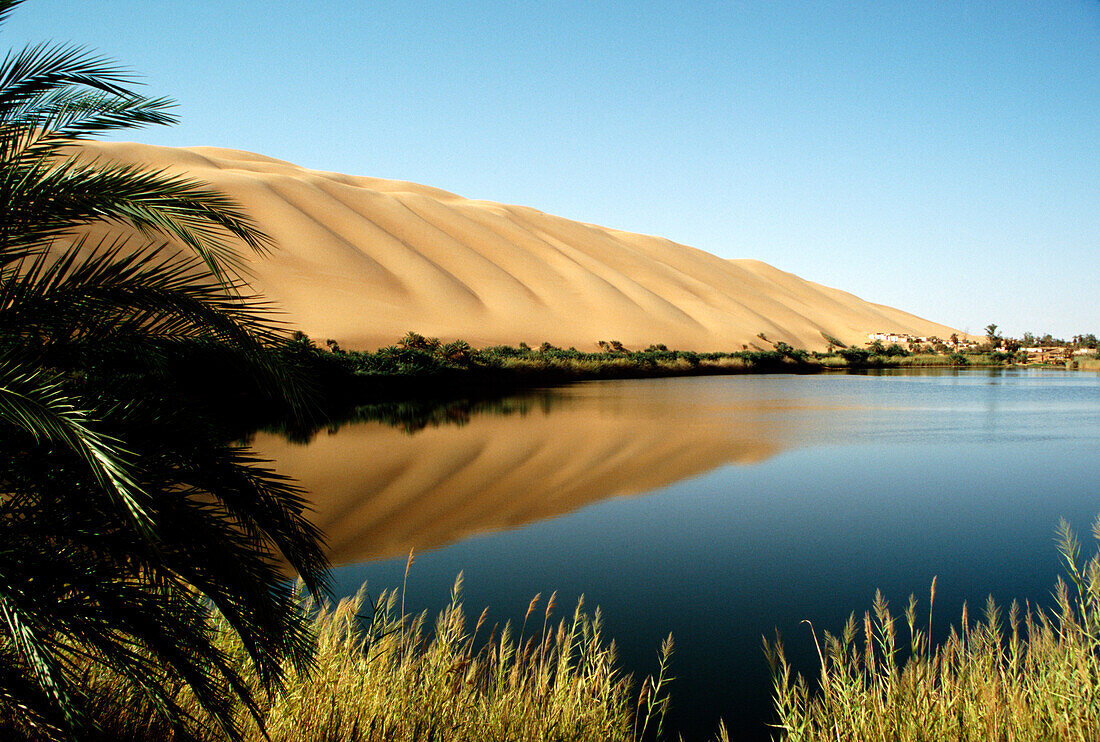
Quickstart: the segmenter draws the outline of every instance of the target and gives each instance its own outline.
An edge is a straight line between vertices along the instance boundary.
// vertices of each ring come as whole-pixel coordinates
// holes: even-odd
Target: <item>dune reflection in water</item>
[[[454,424],[442,421],[414,431],[379,422],[355,422],[315,436],[308,444],[293,443],[273,433],[258,433],[252,443],[261,455],[274,461],[277,470],[298,480],[309,492],[315,510],[314,521],[325,532],[334,564],[385,558],[440,547],[475,534],[513,528],[529,522],[560,515],[605,498],[646,493],[726,464],[758,462],[803,441],[816,426],[806,424],[815,414],[786,414],[797,407],[797,400],[768,398],[765,387],[760,395],[731,399],[726,387],[713,385],[714,395],[700,395],[700,380],[694,380],[692,404],[685,405],[678,379],[607,383],[595,382],[510,400],[493,411],[476,413]]]

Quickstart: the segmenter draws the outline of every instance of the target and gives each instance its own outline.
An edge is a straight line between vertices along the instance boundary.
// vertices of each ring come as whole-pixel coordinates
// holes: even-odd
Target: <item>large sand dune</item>
[[[811,349],[824,348],[823,332],[849,343],[862,344],[873,330],[948,337],[955,330],[889,307],[869,303],[843,291],[818,285],[754,260],[727,260],[668,240],[571,221],[525,207],[471,200],[437,189],[405,182],[314,171],[255,154],[215,148],[169,148],[135,144],[94,142],[81,145],[88,153],[105,161],[135,162],[186,173],[235,198],[279,246],[271,257],[251,260],[252,285],[285,312],[284,321],[317,339],[334,338],[347,348],[365,349],[391,344],[410,330],[448,340],[462,338],[477,346],[544,342],[593,350],[598,340],[618,340],[633,348],[659,343],[678,349],[735,350],[758,341],[757,335]]]

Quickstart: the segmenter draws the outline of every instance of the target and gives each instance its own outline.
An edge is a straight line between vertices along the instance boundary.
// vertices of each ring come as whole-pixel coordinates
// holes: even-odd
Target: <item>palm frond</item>
[[[72,157],[59,165],[43,159],[28,167],[0,168],[0,196],[9,206],[0,217],[0,250],[38,245],[71,235],[90,224],[106,222],[124,223],[152,241],[166,236],[179,241],[199,255],[219,280],[232,281],[230,274],[244,273],[245,267],[231,239],[236,239],[260,254],[268,252],[271,242],[230,198],[187,177],[143,169],[137,165],[104,164]]]
[[[19,338],[52,348],[54,356],[75,346],[113,342],[143,343],[144,353],[155,354],[165,341],[204,340],[232,350],[261,386],[296,409],[305,404],[300,384],[270,348],[283,342],[288,334],[265,301],[243,293],[245,285],[238,282],[227,287],[212,277],[199,260],[161,246],[133,250],[125,239],[91,244],[82,239],[62,252],[40,253],[0,273],[0,338]]]
[[[69,45],[42,43],[25,47],[18,52],[8,54],[0,64],[0,123],[7,121],[8,112],[19,109],[25,102],[52,91],[72,86],[81,86],[124,97],[132,95],[130,88],[136,82],[131,75],[106,58],[95,56],[82,47]]]
[[[167,111],[175,105],[168,98],[148,98],[141,96],[120,96],[105,92],[63,88],[31,97],[19,107],[9,111],[0,127],[9,132],[22,134],[21,146],[0,147],[0,155],[5,161],[12,162],[18,157],[25,161],[46,155],[56,155],[59,148],[70,145],[74,141],[116,130],[171,123],[174,119]]]
[[[60,711],[65,724],[71,728],[80,726],[82,722],[78,707],[73,701],[70,685],[52,653],[46,645],[46,638],[39,631],[35,621],[31,620],[20,611],[18,603],[3,589],[0,585],[0,617],[3,621],[8,636],[19,654],[27,664],[54,708]]]
[[[115,130],[174,122],[168,99],[140,96],[128,72],[80,47],[44,43],[11,52],[0,63],[0,316],[0,737],[12,728],[37,739],[81,738],[116,704],[134,700],[165,737],[187,738],[204,726],[235,740],[248,720],[232,709],[243,707],[263,733],[257,693],[240,675],[240,662],[213,640],[226,626],[237,638],[264,691],[278,691],[290,667],[305,673],[314,663],[312,631],[284,569],[297,569],[316,600],[328,593],[327,566],[319,531],[308,521],[304,493],[243,448],[227,444],[222,427],[192,410],[175,374],[211,348],[248,372],[235,377],[268,386],[279,400],[296,401],[294,379],[270,348],[285,336],[268,307],[248,291],[241,248],[264,254],[272,245],[237,203],[196,180],[162,170],[97,160],[82,154],[73,141]],[[127,699],[92,698],[83,679],[106,672],[129,688]],[[21,0],[0,0],[1,24]],[[99,244],[79,235],[107,231]],[[184,697],[196,702],[203,713],[190,713]]]
[[[209,712],[230,739],[239,738],[239,726],[228,710],[231,696],[237,695],[256,714],[256,703],[227,656],[214,644],[215,630],[203,596],[152,567],[155,554],[133,560],[144,552],[127,531],[112,530],[95,507],[70,498],[62,502],[74,508],[96,533],[99,545],[93,545],[91,535],[68,529],[67,517],[55,518],[48,503],[24,504],[25,518],[5,521],[1,529],[8,547],[0,552],[0,571],[5,575],[4,587],[16,586],[14,596],[0,591],[0,617],[17,616],[19,630],[36,641],[15,646],[23,663],[42,674],[59,690],[33,707],[37,716],[47,719],[58,716],[71,728],[82,722],[88,699],[83,696],[78,680],[89,666],[102,666],[131,683],[173,726],[184,727],[194,721],[175,699],[172,678],[178,678]],[[73,583],[81,585],[78,593],[72,590]]]
[[[94,431],[86,414],[75,406],[65,394],[58,379],[41,370],[29,371],[9,358],[0,358],[0,421],[24,431],[39,441],[61,445],[76,453],[86,464],[98,483],[110,494],[143,532],[148,532],[151,526],[146,508],[147,497],[132,477],[126,451],[122,449],[119,442]]]
[[[180,461],[175,475],[195,493],[203,493],[203,499],[216,501],[241,533],[258,552],[278,555],[298,574],[314,599],[321,600],[328,591],[327,560],[323,552],[324,536],[306,516],[310,510],[306,492],[291,480],[265,465],[272,463],[259,458],[249,447],[228,444],[217,447],[206,446],[191,451],[186,459]]]
[[[15,7],[23,2],[23,0],[0,0],[0,24],[6,21],[11,12]]]
[[[85,239],[59,253],[38,254],[9,272],[0,274],[0,335],[34,333],[54,343],[93,342],[109,337],[125,337],[132,341],[164,339],[206,338],[251,352],[285,337],[284,329],[273,319],[270,307],[259,298],[240,294],[245,285],[238,282],[227,286],[211,277],[201,262],[161,246],[132,250],[126,240],[102,241],[90,247]]]
[[[0,646],[0,738],[47,740],[64,739],[65,723],[51,698],[33,678],[22,658],[15,649],[11,642],[2,642]]]

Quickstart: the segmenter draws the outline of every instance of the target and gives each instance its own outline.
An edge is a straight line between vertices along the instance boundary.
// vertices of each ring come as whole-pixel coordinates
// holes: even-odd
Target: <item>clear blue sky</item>
[[[723,256],[758,258],[798,275],[970,331],[995,321],[1007,332],[1100,333],[1100,6],[1098,0],[891,2],[458,2],[246,2],[242,0],[29,0],[1,31],[6,47],[50,38],[89,46],[141,73],[149,91],[178,99],[182,124],[123,137],[156,144],[221,146],[255,151],[314,168],[416,181],[477,198],[527,205],[570,218],[667,237]]]

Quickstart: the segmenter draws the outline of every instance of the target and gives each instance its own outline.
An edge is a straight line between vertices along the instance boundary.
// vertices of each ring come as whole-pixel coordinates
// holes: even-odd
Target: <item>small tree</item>
[[[441,341],[437,338],[428,338],[416,332],[410,331],[398,342],[401,346],[407,349],[422,350],[431,353],[436,351],[441,345]]]
[[[998,345],[1000,338],[997,334],[998,325],[991,323],[985,327],[986,334],[990,347],[995,347]]]

